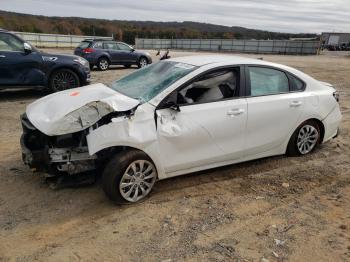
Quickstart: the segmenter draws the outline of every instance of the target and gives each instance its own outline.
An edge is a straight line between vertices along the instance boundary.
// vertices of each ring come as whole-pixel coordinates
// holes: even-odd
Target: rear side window
[[[104,49],[115,50],[119,50],[118,46],[117,45],[115,42],[105,42],[104,45]]]
[[[296,92],[300,91],[304,91],[305,87],[305,86],[304,82],[303,82],[296,77],[292,75],[289,74],[290,84],[290,90]]]
[[[287,76],[284,72],[277,70],[269,68],[257,67],[249,67],[250,87],[250,96],[260,96],[277,94],[289,92],[289,81]]]
[[[88,48],[91,42],[87,41],[82,41],[79,45],[78,47],[82,49]]]
[[[103,43],[101,42],[95,42],[93,46],[94,48],[103,49]]]

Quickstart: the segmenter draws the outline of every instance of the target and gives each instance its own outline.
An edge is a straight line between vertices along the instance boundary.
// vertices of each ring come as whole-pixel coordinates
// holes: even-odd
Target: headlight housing
[[[80,64],[86,68],[89,68],[89,62],[85,59],[81,57],[78,57],[74,59],[74,62],[76,62]]]

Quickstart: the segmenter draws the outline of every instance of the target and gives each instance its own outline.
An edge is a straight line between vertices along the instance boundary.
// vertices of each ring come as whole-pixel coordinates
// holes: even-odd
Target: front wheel
[[[138,65],[139,68],[142,68],[148,65],[148,61],[147,58],[143,57],[142,56],[139,60]]]
[[[134,203],[140,201],[147,197],[149,193],[150,193],[157,178],[157,171],[151,159],[146,154],[141,151],[135,150],[130,150],[126,151],[122,151],[109,161],[103,173],[102,180],[104,191],[109,198],[117,204]]]
[[[314,121],[309,120],[311,121],[307,121],[300,125],[297,129],[293,134],[289,142],[287,150],[287,154],[292,156],[296,156],[305,155],[311,153],[317,146],[320,142],[321,137],[320,128],[318,124]]]
[[[56,92],[61,91],[68,89],[75,88],[80,86],[80,81],[78,76],[76,73],[69,69],[60,69],[56,71],[51,75],[49,83],[49,87],[52,92]]]

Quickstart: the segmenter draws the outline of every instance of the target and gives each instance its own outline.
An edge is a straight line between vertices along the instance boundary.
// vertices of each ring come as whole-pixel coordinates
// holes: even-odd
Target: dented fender
[[[104,149],[119,146],[126,146],[141,150],[147,154],[153,161],[157,167],[158,175],[160,179],[164,176],[163,170],[159,156],[159,150],[156,126],[154,116],[154,107],[149,104],[144,104],[136,110],[134,115],[130,116],[123,116],[112,118],[110,123],[101,126],[95,129],[90,128],[89,133],[86,137],[90,156]]]

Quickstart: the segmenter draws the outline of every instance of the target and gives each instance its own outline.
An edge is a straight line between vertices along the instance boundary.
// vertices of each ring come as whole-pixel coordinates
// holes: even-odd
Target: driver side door
[[[240,97],[242,85],[243,85],[240,68],[227,68],[217,71],[208,73],[195,80],[176,91],[172,94],[167,99],[171,100],[175,99],[177,110],[169,108],[160,109],[156,111],[158,139],[162,164],[166,172],[169,176],[173,173],[189,169],[200,169],[203,167],[216,164],[217,166],[237,160],[243,156],[244,142],[245,137],[244,134],[247,118],[247,103],[246,99]]]
[[[133,50],[127,45],[123,43],[117,43],[119,50],[122,63],[123,62],[132,63],[136,63],[137,61],[137,56]]]

